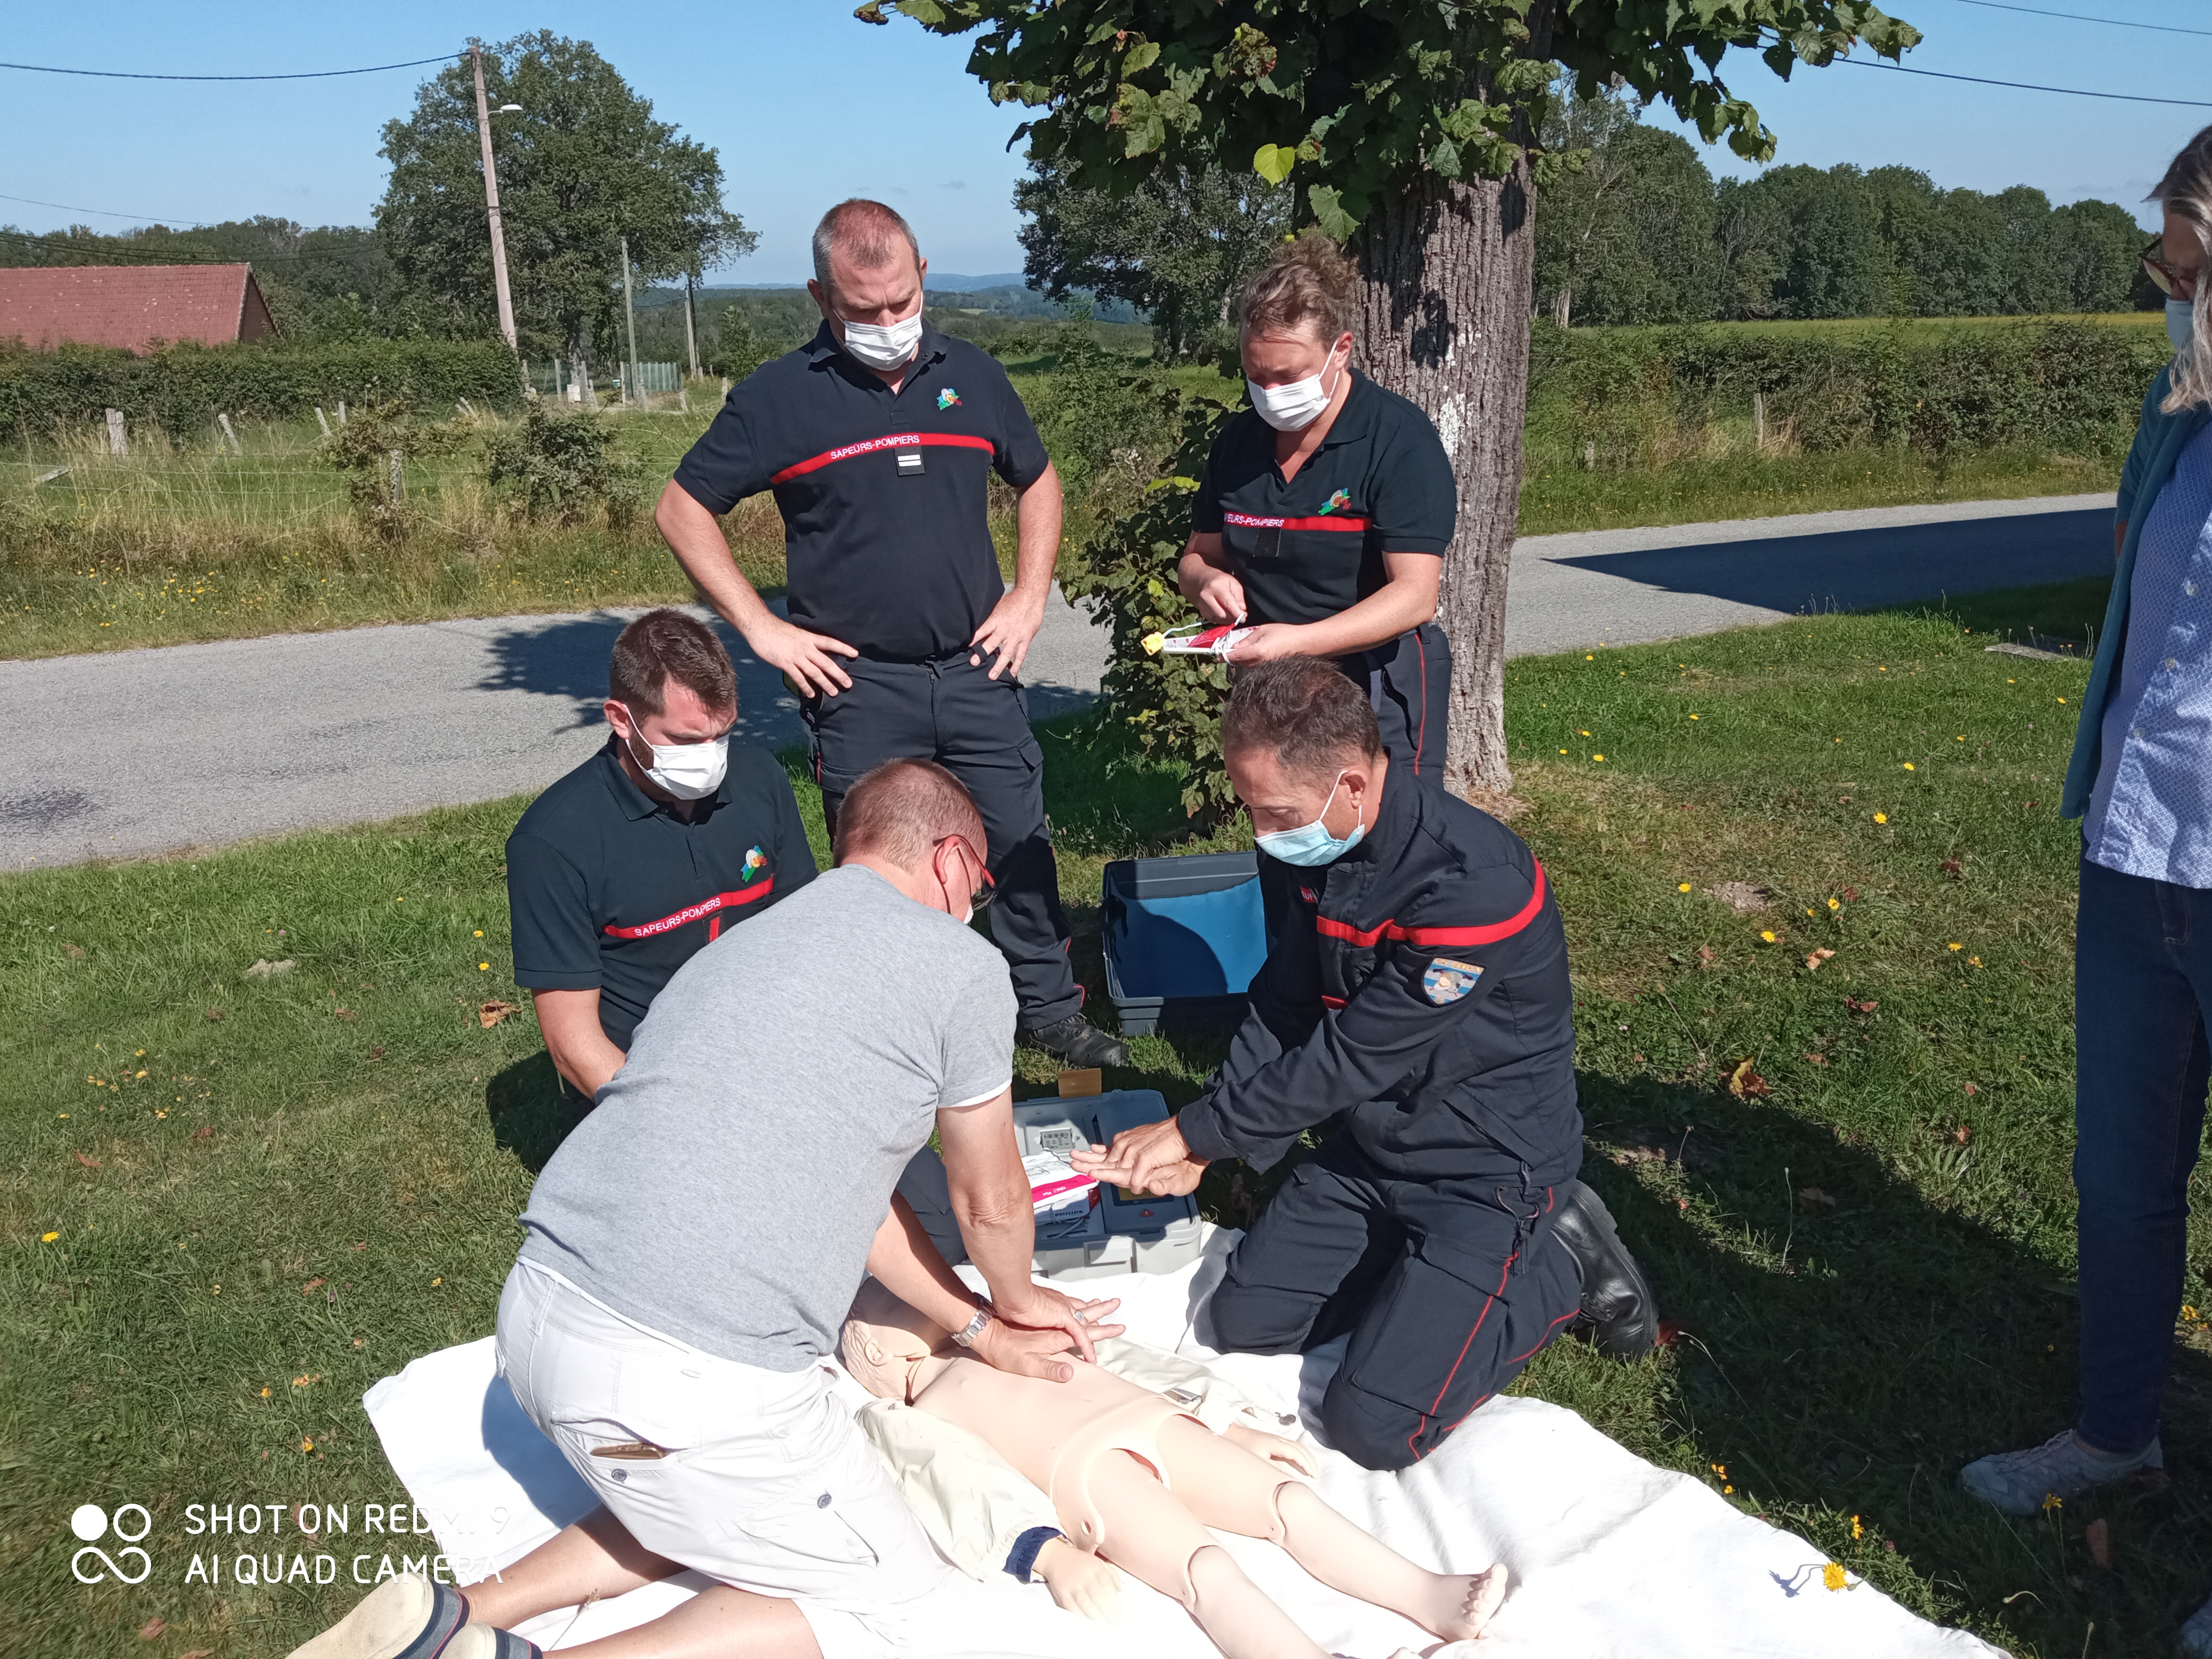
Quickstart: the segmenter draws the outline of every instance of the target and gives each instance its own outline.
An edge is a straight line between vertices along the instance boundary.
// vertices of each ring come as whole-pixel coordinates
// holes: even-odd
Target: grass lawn
[[[1971,1505],[1954,1485],[1965,1460],[2056,1431],[2072,1406],[2070,927],[2075,835],[2055,813],[2085,667],[1984,653],[1995,629],[2081,637],[2103,603],[2089,582],[1919,613],[1817,617],[1674,644],[1516,661],[1506,684],[1522,832],[1547,864],[1566,917],[1577,976],[1589,1177],[1607,1197],[1683,1338],[1648,1363],[1622,1367],[1565,1344],[1538,1358],[1520,1388],[1573,1407],[1645,1457],[1703,1478],[1923,1612],[2042,1659],[2167,1650],[2178,1622],[2212,1586],[2212,1504],[2194,1474],[2212,1461],[2212,1339],[2200,1322],[2182,1329],[2166,1438],[2176,1476],[2015,1523]],[[512,799],[381,826],[295,836],[197,858],[0,877],[7,1173],[0,1204],[0,1549],[19,1652],[168,1658],[281,1652],[351,1600],[353,1589],[185,1585],[187,1504],[401,1499],[357,1403],[366,1387],[424,1351],[488,1333],[531,1179],[567,1127],[527,1006],[486,1027],[483,1003],[526,1003],[509,981],[501,842],[523,803]],[[1107,855],[1213,844],[1179,841],[1173,777],[1109,770],[1108,742],[1066,722],[1048,732],[1048,783],[1083,975],[1098,994],[1096,901]],[[73,1585],[67,1515],[85,1500],[150,1508],[155,1576],[138,1588]],[[1190,1098],[1221,1040],[1146,1037],[1115,1082]],[[1203,1194],[1217,1216],[1246,1214],[1262,1185],[1224,1170]],[[1711,894],[1725,882],[1767,890],[1747,914]],[[2093,1519],[2109,1528],[2109,1570],[2084,1542]],[[1024,1083],[1046,1089],[1051,1067],[1025,1054]],[[2209,1301],[2192,1249],[2191,1302]]]

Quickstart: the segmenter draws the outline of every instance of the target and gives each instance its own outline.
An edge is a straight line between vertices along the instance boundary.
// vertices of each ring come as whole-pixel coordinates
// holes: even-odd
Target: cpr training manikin
[[[1503,1565],[1471,1576],[1432,1573],[1413,1564],[1328,1507],[1299,1476],[1314,1473],[1305,1449],[1258,1425],[1289,1424],[1263,1414],[1202,1366],[1121,1340],[1097,1342],[1098,1365],[1079,1364],[1065,1383],[1000,1372],[955,1346],[946,1333],[872,1279],[865,1283],[841,1334],[845,1368],[878,1399],[858,1413],[860,1425],[886,1456],[916,1513],[947,1558],[976,1577],[999,1569],[1018,1539],[1042,1526],[1065,1535],[1030,1555],[1059,1604],[1097,1618],[1111,1611],[1115,1566],[1182,1603],[1228,1659],[1328,1659],[1244,1574],[1206,1529],[1273,1540],[1322,1584],[1401,1614],[1448,1642],[1478,1637],[1507,1592]]]

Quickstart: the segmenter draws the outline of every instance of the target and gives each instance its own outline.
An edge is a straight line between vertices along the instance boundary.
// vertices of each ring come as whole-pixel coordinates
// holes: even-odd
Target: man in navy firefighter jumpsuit
[[[1232,1156],[1264,1169],[1291,1152],[1303,1131],[1339,1118],[1338,1127],[1286,1180],[1233,1253],[1212,1304],[1214,1342],[1227,1351],[1303,1352],[1348,1330],[1351,1344],[1322,1402],[1322,1427],[1334,1447],[1370,1469],[1401,1468],[1425,1456],[1561,1329],[1587,1327],[1602,1351],[1628,1358],[1650,1350],[1657,1334],[1652,1294],[1598,1198],[1576,1179],[1583,1142],[1573,1069],[1572,1000],[1563,931],[1541,866],[1511,830],[1409,771],[1383,750],[1364,693],[1327,661],[1295,657],[1261,665],[1240,675],[1223,719],[1224,756],[1272,874],[1287,891],[1286,921],[1252,988],[1252,1009],[1207,1091],[1169,1122],[1128,1131],[1079,1164],[1120,1185],[1169,1194],[1191,1191],[1206,1162]]]

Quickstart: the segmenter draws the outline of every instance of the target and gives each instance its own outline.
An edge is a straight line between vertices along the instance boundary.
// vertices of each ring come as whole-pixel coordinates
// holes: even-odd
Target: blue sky
[[[807,232],[824,205],[852,193],[884,196],[912,218],[936,267],[970,275],[1020,268],[1010,191],[1022,163],[1004,148],[1021,112],[995,107],[963,69],[967,49],[901,20],[881,30],[852,21],[850,0],[674,0],[655,6],[390,0],[374,8],[247,3],[125,3],[12,9],[6,46],[10,59],[36,64],[185,74],[272,72],[399,61],[541,27],[592,40],[666,118],[721,153],[730,203],[761,235],[759,251],[724,274],[739,283],[796,280],[805,274]],[[64,204],[58,209],[0,198],[0,221],[44,231],[80,221],[106,228],[277,213],[307,222],[365,222],[383,185],[380,126],[408,110],[421,70],[320,82],[218,85],[103,80],[0,70],[0,195]],[[1780,161],[1917,166],[1946,186],[2038,185],[2059,202],[2095,195],[2136,208],[2166,160],[2212,112],[1969,86],[1850,66],[1800,73],[1785,86],[1750,54],[1735,54],[1723,72],[1781,133]],[[1929,40],[1906,60],[1919,69],[2212,102],[2212,33],[2192,36],[2037,17],[1955,0],[1894,0]],[[2126,0],[2031,0],[2051,9],[2212,30],[2212,8]],[[1717,173],[1753,171],[1717,148],[1705,153]]]

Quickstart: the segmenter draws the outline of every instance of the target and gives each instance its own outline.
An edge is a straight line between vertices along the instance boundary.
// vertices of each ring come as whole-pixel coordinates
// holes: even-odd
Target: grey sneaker
[[[483,1624],[470,1624],[456,1633],[445,1649],[440,1659],[544,1659],[541,1649],[514,1633]]]
[[[386,1580],[362,1600],[340,1622],[294,1650],[289,1659],[438,1659],[466,1624],[466,1604],[455,1589],[408,1572]]]
[[[2063,1501],[2143,1469],[2163,1468],[2161,1446],[2156,1438],[2135,1455],[2109,1455],[2087,1447],[2069,1428],[2038,1447],[1984,1457],[1966,1466],[1960,1473],[1960,1482],[1969,1492],[2008,1514],[2025,1516],[2039,1511],[2050,1498]]]
[[[2212,1600],[2208,1600],[2185,1622],[2180,1632],[2180,1646],[2183,1652],[2192,1659],[2212,1659]]]

